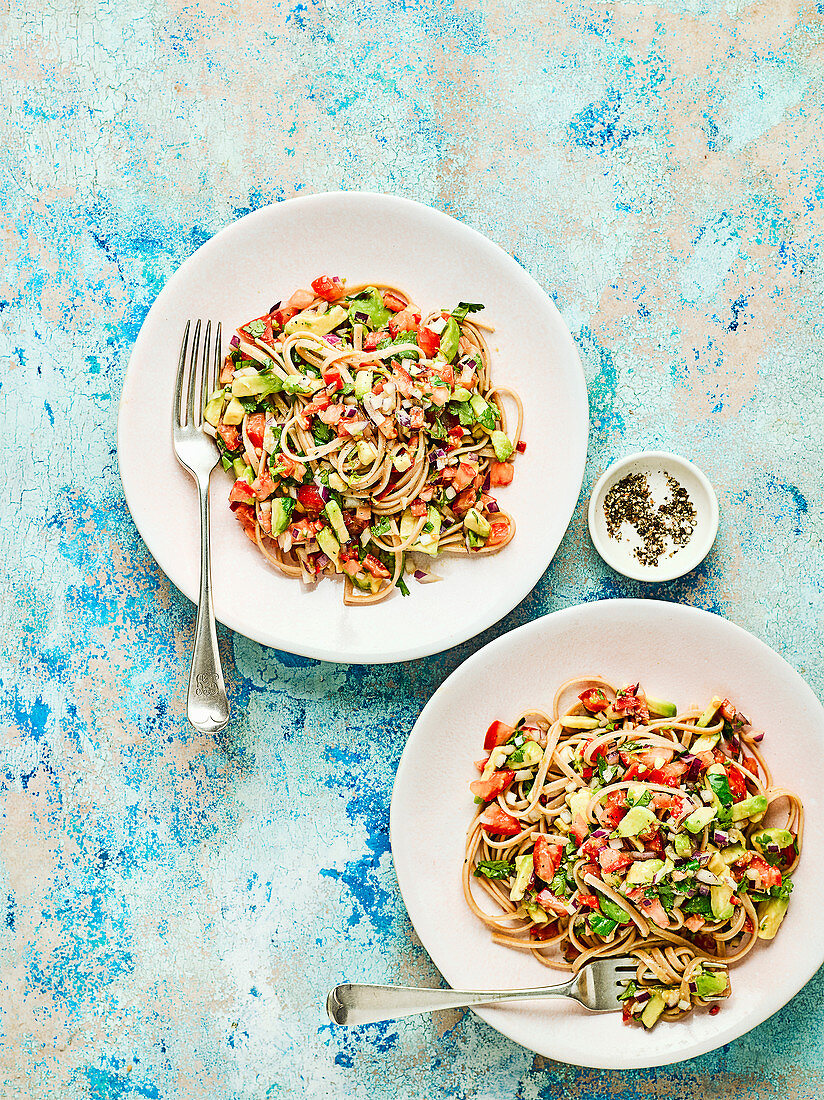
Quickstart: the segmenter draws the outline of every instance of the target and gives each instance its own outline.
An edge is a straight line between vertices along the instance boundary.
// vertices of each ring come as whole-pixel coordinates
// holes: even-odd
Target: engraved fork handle
[[[574,994],[575,977],[566,982],[555,986],[521,990],[495,991],[465,991],[448,989],[352,984],[339,985],[329,993],[326,1006],[329,1016],[335,1023],[355,1026],[445,1009],[454,1009],[514,1000],[556,997],[578,999]]]
[[[210,545],[209,538],[209,488],[210,473],[205,477],[197,477],[201,533],[200,590],[194,642],[187,695],[187,716],[192,725],[204,733],[216,732],[225,727],[229,717],[229,708],[217,641],[211,587]]]

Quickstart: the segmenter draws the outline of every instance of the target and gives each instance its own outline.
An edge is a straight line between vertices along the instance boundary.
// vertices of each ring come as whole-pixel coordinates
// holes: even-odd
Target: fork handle
[[[355,1026],[445,1009],[455,1009],[515,1000],[560,997],[570,997],[575,978],[560,985],[530,989],[487,991],[467,991],[435,988],[357,984],[340,984],[329,993],[326,1005],[328,1014],[334,1023]]]
[[[193,726],[204,733],[216,732],[225,727],[229,717],[228,703],[217,641],[212,597],[209,534],[209,476],[204,479],[197,478],[200,516],[201,540],[200,589],[195,634],[187,696],[187,716]]]

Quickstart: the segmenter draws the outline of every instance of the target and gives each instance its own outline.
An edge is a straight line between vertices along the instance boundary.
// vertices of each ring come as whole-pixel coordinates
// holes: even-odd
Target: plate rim
[[[510,594],[490,613],[473,619],[468,626],[444,631],[435,639],[387,653],[378,648],[351,653],[334,647],[296,642],[292,637],[264,625],[250,633],[248,624],[233,616],[231,606],[215,619],[232,631],[259,644],[311,659],[356,665],[389,664],[418,659],[446,651],[473,638],[498,623],[529,595],[551,564],[569,528],[582,492],[591,428],[588,388],[578,347],[568,325],[549,294],[526,269],[500,245],[482,232],[439,209],[403,196],[377,191],[336,190],[317,192],[268,203],[225,224],[180,264],[161,288],[144,318],[129,357],[119,401],[117,424],[117,451],[118,469],[129,513],[143,542],[157,565],[173,585],[193,603],[197,604],[197,584],[188,587],[175,563],[161,564],[153,552],[143,522],[134,514],[129,498],[129,475],[124,476],[122,457],[130,394],[137,372],[133,367],[149,342],[147,327],[152,315],[163,310],[163,300],[184,281],[197,256],[215,250],[242,223],[263,221],[277,210],[342,201],[372,201],[398,208],[412,209],[418,214],[452,225],[498,255],[506,265],[511,265],[534,286],[556,317],[567,339],[570,361],[568,369],[569,381],[586,430],[571,440],[572,465],[577,469],[577,488],[572,480],[565,494],[564,507],[556,510],[562,515],[567,514],[567,521],[551,556],[537,568],[516,571],[514,581],[506,590]]]
[[[394,779],[390,807],[389,835],[393,866],[404,906],[415,933],[435,966],[440,969],[414,922],[406,901],[403,882],[408,882],[405,869],[399,869],[395,856],[395,837],[399,829],[397,801],[395,796],[406,770],[411,767],[409,748],[421,723],[440,696],[447,693],[451,681],[473,670],[487,654],[513,644],[515,638],[539,633],[548,620],[564,620],[586,610],[618,605],[629,609],[654,605],[699,621],[710,619],[733,635],[742,636],[785,666],[797,689],[801,691],[820,713],[824,724],[824,705],[807,682],[788,660],[765,642],[725,616],[686,604],[663,600],[618,597],[583,602],[545,614],[498,637],[477,650],[453,670],[430,697],[416,720],[404,746]],[[815,975],[824,964],[824,937],[817,952],[804,957],[804,964],[798,971],[803,977],[791,979],[792,990],[786,995],[782,992],[775,1001],[767,999],[768,1012],[742,1030],[736,1025],[727,1025],[710,1038],[694,1041],[686,1052],[662,1052],[649,1058],[628,1057],[622,1058],[594,1057],[584,1061],[566,1059],[561,1052],[537,1051],[523,1043],[506,1017],[496,1014],[494,1008],[471,1008],[492,1028],[524,1048],[563,1063],[587,1068],[609,1070],[649,1069],[688,1061],[745,1036],[768,1020],[788,1004]]]

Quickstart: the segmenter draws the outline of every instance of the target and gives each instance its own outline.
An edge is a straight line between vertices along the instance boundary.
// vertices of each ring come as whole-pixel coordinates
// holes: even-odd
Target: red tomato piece
[[[548,883],[551,882],[560,864],[563,850],[561,845],[550,841],[542,835],[537,838],[533,851],[533,865],[536,876]]]
[[[591,836],[579,847],[579,855],[584,858],[591,859],[597,858],[602,849],[608,846],[608,837],[597,837]]]
[[[216,431],[226,446],[227,450],[232,451],[236,450],[241,444],[241,435],[235,425],[226,425],[221,421],[217,427]]]
[[[343,382],[339,368],[332,366],[322,373],[323,380],[326,386],[334,390],[338,390],[343,388]]]
[[[597,858],[603,872],[616,873],[633,863],[632,856],[627,853],[611,849],[607,846],[599,850]]]
[[[514,772],[508,769],[504,769],[494,773],[485,780],[477,780],[470,783],[470,790],[477,797],[481,798],[485,801],[490,801],[495,798],[509,786],[514,778]]]
[[[501,809],[497,803],[493,801],[483,812],[480,816],[480,821],[489,833],[513,837],[522,831],[521,823]]]
[[[525,453],[527,445],[524,440],[519,440],[516,446],[516,451],[519,453]]]
[[[258,500],[264,501],[273,494],[275,486],[269,469],[264,465],[262,473],[256,478],[252,485],[254,493]]]
[[[426,326],[418,324],[417,328],[418,336],[418,344],[426,358],[432,358],[438,351],[440,344],[440,335],[434,332]]]
[[[602,802],[602,811],[601,818],[604,823],[605,828],[614,829],[627,813],[628,809],[625,790],[612,791]]]
[[[504,519],[495,521],[491,523],[491,532],[486,541],[486,546],[494,546],[505,541],[509,537],[510,531],[509,519]]]
[[[456,471],[453,478],[452,485],[456,492],[459,493],[470,485],[476,473],[476,468],[468,463],[461,462]]]
[[[604,712],[609,704],[609,700],[601,688],[590,688],[579,694],[579,699],[588,710],[594,713]]]
[[[402,311],[407,308],[407,303],[401,298],[389,291],[383,291],[382,296],[383,302],[385,307],[395,313]]]
[[[272,324],[278,331],[282,330],[286,323],[299,312],[298,308],[286,306],[274,310],[271,315]]]
[[[490,466],[490,485],[500,487],[506,486],[512,482],[514,475],[514,468],[511,462],[493,462]]]
[[[235,481],[229,495],[229,503],[251,503],[255,500],[255,495],[251,485],[244,479],[239,479]]]
[[[264,412],[257,412],[247,417],[246,424],[246,432],[251,443],[256,447],[262,447],[266,418]]]
[[[597,895],[589,893],[579,893],[578,897],[581,907],[588,907],[596,911],[599,909],[599,905]]]
[[[403,308],[392,317],[388,321],[389,330],[393,337],[397,336],[399,332],[412,331],[416,331],[418,318],[417,319],[413,311],[407,308]]]
[[[245,339],[253,341],[257,340],[270,345],[273,341],[273,331],[272,318],[268,315],[252,320],[238,330]],[[255,336],[251,330],[251,325],[257,328],[261,323],[263,326],[263,332],[259,335]]]
[[[562,899],[551,893],[550,889],[545,889],[536,894],[536,900],[544,909],[557,915],[568,915],[570,911],[568,904]]]
[[[339,300],[345,294],[345,281],[337,276],[322,275],[312,281],[311,286],[317,296],[329,302],[333,302]]]
[[[489,726],[484,739],[484,749],[488,751],[507,742],[514,732],[514,728],[500,721],[495,720]]]
[[[367,554],[362,563],[366,570],[371,573],[374,577],[381,578],[388,578],[391,576],[390,572],[377,557],[371,554]]]
[[[255,511],[254,507],[248,504],[237,504],[233,506],[236,517],[243,527],[244,531],[251,541],[256,542],[255,533],[256,526]]]
[[[317,486],[313,485],[300,485],[297,490],[297,499],[301,506],[308,512],[318,513],[325,507],[325,502]]]

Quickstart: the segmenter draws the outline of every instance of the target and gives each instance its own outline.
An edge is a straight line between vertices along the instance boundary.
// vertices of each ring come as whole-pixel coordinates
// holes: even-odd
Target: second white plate
[[[732,995],[715,1018],[699,1010],[680,1023],[660,1024],[649,1032],[622,1024],[620,1014],[590,1015],[570,1002],[528,1002],[476,1010],[495,1029],[544,1056],[584,1066],[619,1069],[658,1066],[702,1054],[742,1035],[781,1008],[824,962],[823,885],[818,870],[824,859],[824,711],[808,686],[780,656],[743,630],[714,615],[688,607],[646,600],[614,600],[583,605],[547,616],[503,636],[473,655],[444,682],[424,709],[403,752],[392,797],[390,825],[391,846],[401,892],[418,936],[451,987],[472,989],[523,988],[561,981],[563,973],[547,969],[529,954],[494,944],[486,927],[468,910],[460,887],[466,832],[476,810],[467,784],[478,775],[472,763],[482,752],[483,734],[492,719],[511,721],[529,706],[550,711],[556,686],[573,675],[599,674],[619,685],[640,680],[650,694],[686,706],[720,695],[729,697],[766,733],[762,747],[777,786],[788,786],[803,799],[806,819],[802,856],[788,913],[774,942],[756,947],[731,973]]]

